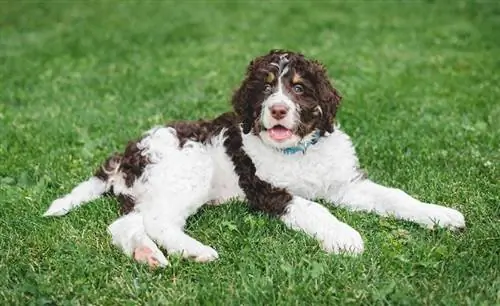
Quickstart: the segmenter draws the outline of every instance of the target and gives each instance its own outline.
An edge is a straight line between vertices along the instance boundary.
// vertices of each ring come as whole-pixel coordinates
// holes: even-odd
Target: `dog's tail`
[[[92,177],[76,186],[70,193],[52,202],[50,206],[43,216],[61,216],[66,214],[70,211],[86,203],[101,197],[102,195],[110,190],[113,184],[114,178],[118,172],[123,157],[121,154],[115,153],[105,161]]]

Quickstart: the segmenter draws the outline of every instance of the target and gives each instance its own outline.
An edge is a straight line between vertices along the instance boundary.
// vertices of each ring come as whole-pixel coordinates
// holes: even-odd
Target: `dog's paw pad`
[[[153,268],[158,267],[164,267],[169,265],[168,261],[160,250],[152,250],[151,248],[144,246],[140,247],[139,247],[134,250],[134,259],[138,262],[147,264],[151,267]]]

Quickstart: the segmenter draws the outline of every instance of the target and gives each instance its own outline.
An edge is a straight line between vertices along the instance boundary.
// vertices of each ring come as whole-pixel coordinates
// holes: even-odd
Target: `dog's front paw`
[[[167,250],[170,255],[179,255],[185,258],[191,259],[197,262],[203,263],[212,261],[217,260],[219,256],[217,252],[212,248],[208,246],[204,245],[200,243],[196,243],[196,245],[184,245],[184,249],[169,249]]]
[[[434,228],[435,226],[447,228],[454,230],[462,229],[466,227],[464,215],[458,211],[454,209],[438,205],[428,203],[421,223],[429,228]]]
[[[73,207],[71,200],[69,198],[65,197],[66,198],[61,198],[54,201],[52,203],[48,209],[43,215],[44,217],[53,216],[62,216],[68,213]]]
[[[201,250],[200,249],[194,257],[194,261],[203,263],[208,262],[214,261],[214,260],[218,259],[219,256],[217,252],[212,248],[208,246],[204,246]]]
[[[337,254],[342,253],[350,255],[354,255],[361,254],[364,249],[364,244],[363,240],[361,236],[357,231],[346,224],[339,222],[335,227],[323,233],[317,237],[321,242],[323,249],[328,252]]]

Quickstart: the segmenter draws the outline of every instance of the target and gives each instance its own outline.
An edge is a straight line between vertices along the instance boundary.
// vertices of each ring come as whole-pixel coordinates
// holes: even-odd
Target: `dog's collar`
[[[302,140],[295,146],[290,147],[282,149],[281,150],[282,153],[286,155],[292,155],[298,153],[298,152],[305,153],[307,149],[311,146],[316,144],[319,140],[321,136],[320,130],[316,130],[307,140]]]

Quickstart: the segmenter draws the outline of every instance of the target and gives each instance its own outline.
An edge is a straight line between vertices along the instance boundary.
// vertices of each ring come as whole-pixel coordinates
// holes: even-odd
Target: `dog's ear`
[[[248,74],[242,83],[239,88],[234,91],[232,98],[232,106],[234,111],[238,116],[242,122],[243,130],[243,134],[248,134],[251,130],[254,121],[253,110],[250,99],[250,79]],[[249,65],[248,69],[252,69]]]
[[[333,126],[337,110],[340,104],[342,98],[338,91],[333,87],[328,77],[326,68],[320,63],[316,61],[313,61],[312,69],[318,86],[319,104],[321,108],[322,112],[322,119],[319,128],[324,131],[331,133],[333,132]]]
[[[254,59],[248,64],[245,78],[238,89],[235,90],[232,97],[232,104],[234,112],[239,116],[243,126],[243,133],[248,134],[251,130],[259,114],[256,113],[257,109],[254,104],[256,100],[254,96],[256,89],[259,85],[258,77],[256,76],[269,59],[265,55]]]

